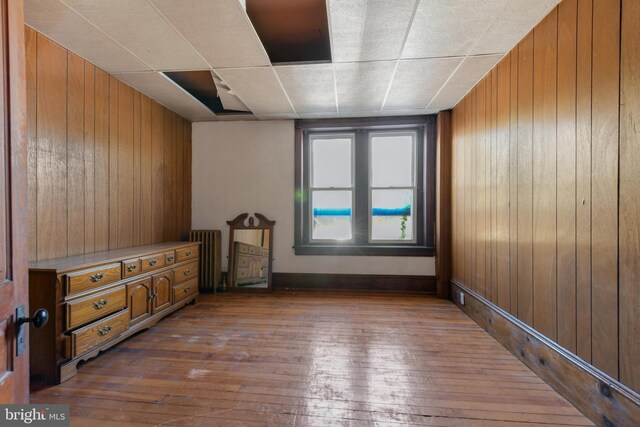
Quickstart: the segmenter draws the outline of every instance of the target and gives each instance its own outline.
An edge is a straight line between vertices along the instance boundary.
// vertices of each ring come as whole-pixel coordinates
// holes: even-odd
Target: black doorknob
[[[43,326],[48,322],[49,318],[49,312],[45,309],[40,309],[36,311],[32,317],[22,317],[17,320],[17,327],[19,327],[25,323],[33,323],[34,328],[39,328]]]

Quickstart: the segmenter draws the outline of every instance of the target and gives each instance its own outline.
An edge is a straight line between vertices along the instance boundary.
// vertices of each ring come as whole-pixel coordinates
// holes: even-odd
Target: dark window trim
[[[435,256],[435,246],[436,196],[435,191],[436,169],[436,144],[437,132],[435,115],[376,118],[338,119],[316,120],[295,120],[295,181],[294,214],[295,218],[294,247],[296,255],[343,255],[384,256]],[[418,213],[417,242],[412,244],[400,244],[388,245],[377,243],[363,243],[361,230],[365,230],[364,241],[368,240],[368,223],[364,223],[363,219],[369,220],[367,215],[355,215],[354,220],[354,232],[357,236],[353,242],[345,243],[337,242],[330,244],[310,243],[308,234],[309,230],[305,226],[309,209],[308,191],[305,174],[308,169],[308,155],[304,155],[309,132],[356,132],[356,144],[361,144],[355,152],[368,154],[361,148],[368,147],[367,140],[363,146],[361,138],[366,139],[367,132],[358,132],[358,129],[367,131],[413,129],[421,130],[422,144],[418,144],[418,151],[416,155],[422,158],[422,173],[418,173],[418,179],[421,179],[417,205],[423,208]],[[364,206],[368,212],[368,191],[356,191],[356,204],[353,211],[361,210]],[[363,162],[368,165],[368,157],[361,154],[355,158],[356,175],[366,173],[368,166],[361,168]],[[363,180],[356,178],[356,185]]]

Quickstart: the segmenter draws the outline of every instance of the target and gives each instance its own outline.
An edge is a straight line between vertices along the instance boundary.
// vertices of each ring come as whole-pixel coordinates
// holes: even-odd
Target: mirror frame
[[[263,215],[256,212],[253,217],[248,213],[243,213],[237,216],[232,220],[226,221],[230,228],[229,233],[229,245],[227,274],[228,278],[228,290],[234,292],[272,292],[272,275],[273,253],[273,231],[276,221],[270,220]],[[269,248],[267,288],[245,288],[234,286],[234,272],[233,247],[235,230],[269,230]],[[257,226],[255,220],[258,220]]]

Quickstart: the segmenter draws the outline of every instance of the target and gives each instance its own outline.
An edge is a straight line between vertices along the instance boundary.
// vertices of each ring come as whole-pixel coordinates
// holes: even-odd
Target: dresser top
[[[122,260],[151,254],[167,250],[180,248],[188,246],[199,245],[199,242],[193,242],[179,241],[177,242],[166,242],[149,245],[126,248],[61,258],[33,262],[29,263],[29,271],[38,271],[61,272],[80,269],[98,264],[103,264],[111,262],[117,262]]]

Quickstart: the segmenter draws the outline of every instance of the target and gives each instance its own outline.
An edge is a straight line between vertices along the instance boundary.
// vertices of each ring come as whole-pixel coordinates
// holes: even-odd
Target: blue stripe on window
[[[314,208],[313,211],[313,215],[316,216],[351,216],[351,210],[350,208],[342,209],[332,209]]]
[[[401,208],[372,208],[372,216],[411,216],[411,206],[408,205]]]

